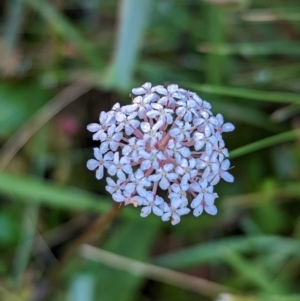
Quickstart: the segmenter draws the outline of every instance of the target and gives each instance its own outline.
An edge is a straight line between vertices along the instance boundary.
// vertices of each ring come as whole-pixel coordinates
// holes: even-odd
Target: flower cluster
[[[145,83],[143,86],[132,90],[134,96],[130,105],[121,106],[117,102],[109,112],[101,112],[98,123],[89,124],[87,128],[93,135],[93,140],[100,141],[100,146],[94,149],[95,159],[88,160],[87,169],[96,170],[96,178],[101,179],[104,175],[104,167],[110,176],[106,178],[107,183],[106,190],[111,194],[114,201],[125,204],[132,204],[136,207],[141,206],[141,216],[146,217],[152,212],[164,221],[170,220],[173,225],[180,223],[180,217],[193,210],[193,216],[199,216],[204,211],[214,216],[218,211],[214,203],[218,195],[214,191],[214,186],[219,182],[221,178],[228,182],[233,182],[235,178],[227,171],[231,168],[228,158],[228,151],[222,138],[223,132],[229,132],[234,130],[234,126],[230,123],[225,123],[221,114],[213,116],[210,104],[202,99],[195,93],[179,88],[174,84],[165,87],[160,85],[152,87],[151,83]],[[157,194],[166,191],[169,199],[168,203]]]

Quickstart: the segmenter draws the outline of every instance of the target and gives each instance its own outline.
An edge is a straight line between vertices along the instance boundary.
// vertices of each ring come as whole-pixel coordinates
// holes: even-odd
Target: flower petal
[[[94,170],[99,167],[99,163],[98,161],[94,159],[91,159],[87,161],[87,168],[90,170]]]
[[[216,215],[217,213],[217,209],[215,205],[210,205],[212,206],[205,206],[204,208],[207,213],[211,215]]]

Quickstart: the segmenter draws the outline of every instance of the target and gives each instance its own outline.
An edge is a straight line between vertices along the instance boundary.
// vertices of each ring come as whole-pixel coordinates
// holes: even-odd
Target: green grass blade
[[[208,32],[207,39],[214,47],[218,47],[224,43],[225,39],[224,27],[223,20],[225,16],[224,11],[215,5],[211,4],[206,6],[207,11],[208,27],[207,25]],[[211,52],[207,54],[206,61],[206,80],[208,83],[218,85],[222,84],[224,72],[224,61],[225,57],[217,53]]]
[[[38,218],[39,210],[39,206],[35,204],[27,204],[24,210],[22,218],[22,222],[20,224],[20,241],[16,249],[16,252],[14,258],[12,270],[12,276],[15,287],[21,287],[22,282],[23,278],[25,272],[29,261],[33,243],[36,231],[36,227]]]
[[[4,40],[6,44],[5,46],[4,57],[2,60],[9,63],[14,50],[19,38],[21,31],[22,24],[24,17],[24,6],[22,0],[15,0],[7,2],[7,8],[6,19],[4,25]]]
[[[35,203],[27,204],[26,203],[22,217],[22,222],[20,225],[20,241],[17,247],[16,252],[13,263],[13,276],[15,284],[19,287],[21,287],[24,275],[29,262],[37,226],[39,214],[39,205]],[[46,151],[48,142],[48,132],[46,128],[42,128],[32,141],[33,145],[31,154],[32,164],[32,170],[35,175],[42,177],[45,173],[46,167],[45,161],[41,160],[41,159]]]
[[[250,85],[261,83],[265,84],[272,83],[279,83],[287,79],[293,78],[297,78],[300,70],[300,64],[294,63],[292,64],[283,65],[275,66],[266,66],[262,69],[256,70],[252,72],[244,74],[238,74],[232,78],[231,83],[235,85],[241,86]]]
[[[281,123],[285,121],[293,116],[298,115],[300,111],[300,106],[298,105],[291,104],[279,109],[276,111],[272,113],[271,118],[273,120],[276,122]]]
[[[230,158],[236,158],[256,151],[281,143],[295,140],[300,134],[300,130],[294,130],[283,133],[270,137],[257,141],[239,148],[234,150],[230,152]]]
[[[87,211],[97,213],[101,213],[108,212],[110,209],[113,201],[110,197],[94,194],[87,191],[71,187],[63,187],[49,181],[45,182],[36,177],[26,175],[26,176],[12,174],[3,171],[0,175],[0,193],[10,196],[14,201],[18,201],[22,200],[23,202],[35,204],[41,204],[61,209]],[[133,220],[140,219],[139,210],[134,209],[127,206],[122,211],[121,217],[132,219]],[[159,218],[155,217],[148,217],[143,221],[146,223],[154,224],[158,223]]]
[[[160,223],[158,223],[154,226],[144,222],[143,219],[132,223],[123,224],[121,228],[116,230],[117,232],[107,243],[104,249],[114,253],[142,261],[147,261],[151,251],[151,247],[158,232]],[[137,290],[143,282],[143,278],[139,276],[123,271],[117,270],[100,264],[101,269],[99,269],[99,265],[97,265],[98,271],[98,290],[99,300],[104,301],[116,300],[121,301],[129,301],[133,300]]]
[[[269,296],[271,295],[260,294],[257,301],[296,301],[300,300],[300,295],[295,295],[297,294],[291,295],[275,295]],[[240,301],[245,301],[242,299],[240,299]],[[238,299],[237,301],[239,301]]]
[[[249,99],[260,101],[270,102],[289,103],[300,104],[300,97],[298,94],[294,93],[272,92],[241,88],[220,86],[205,84],[186,83],[182,83],[183,86],[190,88],[197,92],[203,92],[211,94]]]
[[[117,36],[117,43],[116,48],[108,73],[106,80],[106,84],[111,87],[114,87],[118,89],[128,89],[131,83],[136,60],[138,56],[144,34],[146,27],[147,21],[151,13],[150,9],[151,7],[151,0],[122,0],[120,8],[119,22]]]
[[[103,196],[98,196],[95,194],[89,193],[79,189],[68,187],[62,187],[50,182],[44,182],[40,179],[36,177],[25,175],[27,176],[18,175],[2,172],[0,175],[0,192],[4,194],[22,199],[26,202],[35,203],[35,204],[40,203],[58,208],[76,210],[84,210],[98,212],[107,212],[110,208],[110,198]]]
[[[257,251],[261,253],[270,252],[275,252],[284,253],[290,256],[300,254],[300,242],[296,240],[277,236],[262,236],[250,237],[239,236],[235,237],[227,238],[212,242],[208,242],[190,247],[174,253],[160,256],[154,260],[154,264],[155,264],[170,268],[180,268],[180,269],[192,267],[203,264],[223,262],[226,260],[225,250],[229,248],[237,252],[246,252]]]
[[[53,31],[60,36],[77,48],[81,53],[87,62],[89,62],[92,67],[100,66],[101,62],[98,62],[101,58],[97,50],[93,44],[82,36],[82,35],[73,24],[66,19],[49,1],[41,0],[23,0],[37,12],[50,26]]]
[[[239,277],[245,278],[249,283],[254,285],[263,292],[273,294],[280,294],[285,292],[281,283],[273,282],[268,273],[263,269],[252,262],[246,260],[238,253],[228,248],[225,252],[225,258],[226,262],[238,272]]]
[[[284,130],[286,128],[282,125],[277,123],[272,122],[267,114],[253,107],[245,107],[245,105],[235,103],[231,101],[223,101],[218,99],[214,99],[212,103],[213,108],[213,112],[222,112],[222,115],[230,120],[234,121],[238,121],[242,123],[251,125],[273,132],[277,133]]]
[[[263,42],[259,43],[249,42],[232,44],[226,43],[219,45],[206,44],[199,47],[199,51],[204,52],[210,52],[221,55],[237,55],[235,54],[248,56],[259,55],[274,55],[278,54],[287,55],[299,55],[300,51],[300,42],[272,41],[270,42]]]

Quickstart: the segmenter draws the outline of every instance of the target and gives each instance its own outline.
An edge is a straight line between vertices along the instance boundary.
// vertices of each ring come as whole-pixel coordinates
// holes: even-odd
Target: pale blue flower
[[[161,217],[163,221],[170,220],[173,225],[178,224],[182,215],[188,214],[192,207],[194,216],[199,216],[204,211],[211,215],[215,215],[218,211],[214,201],[218,196],[214,191],[214,186],[222,179],[228,182],[234,182],[234,177],[229,173],[230,163],[227,158],[229,154],[222,137],[222,133],[234,130],[234,126],[230,123],[225,123],[221,114],[213,115],[210,104],[199,97],[196,93],[182,89],[174,84],[166,86],[153,86],[149,82],[132,90],[133,95],[131,103],[124,106],[117,102],[109,112],[101,112],[98,123],[88,124],[88,130],[94,133],[93,139],[100,142],[100,146],[94,149],[95,158],[87,161],[87,168],[96,171],[96,178],[101,179],[104,175],[105,168],[109,175],[117,179],[107,178],[106,190],[111,194],[114,201],[125,205],[142,206],[141,216],[144,217],[152,213]],[[167,200],[163,200],[159,194],[161,189],[166,191]]]

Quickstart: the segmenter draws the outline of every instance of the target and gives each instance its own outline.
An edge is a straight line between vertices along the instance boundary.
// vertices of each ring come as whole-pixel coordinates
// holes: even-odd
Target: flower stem
[[[118,215],[120,211],[122,208],[119,203],[114,203],[109,211],[96,220],[88,229],[77,238],[71,244],[67,249],[62,257],[62,263],[68,260],[71,256],[78,248],[81,245],[89,242],[97,237],[101,236],[112,222]]]

